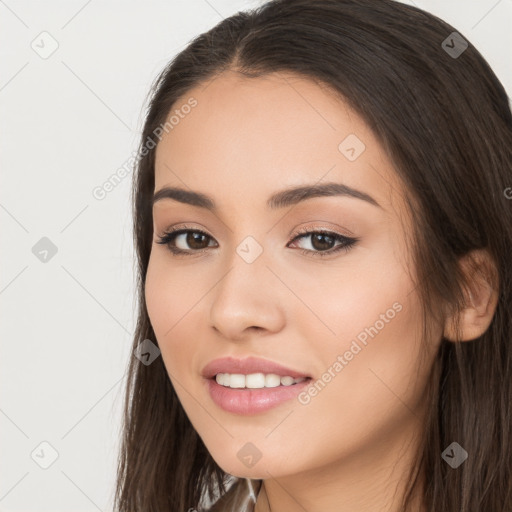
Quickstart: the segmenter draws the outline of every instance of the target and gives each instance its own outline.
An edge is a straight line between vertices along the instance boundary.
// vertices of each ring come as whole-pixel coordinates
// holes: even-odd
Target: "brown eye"
[[[342,250],[347,251],[359,241],[359,239],[347,237],[334,232],[324,231],[306,231],[292,239],[291,246],[297,247],[305,254],[313,256],[327,256]],[[302,240],[309,240],[309,243],[298,244]]]
[[[202,252],[211,246],[210,242],[213,242],[213,238],[205,232],[199,230],[185,229],[179,229],[177,230],[165,233],[159,239],[156,243],[166,245],[171,252],[175,254],[190,254],[196,252]]]
[[[185,240],[187,245],[192,249],[202,249],[208,246],[208,236],[204,234],[197,232],[191,232],[191,231],[186,234]],[[206,246],[204,244],[206,239]]]
[[[312,247],[316,250],[323,251],[331,249],[335,241],[334,237],[323,233],[316,233],[311,236],[311,243]]]

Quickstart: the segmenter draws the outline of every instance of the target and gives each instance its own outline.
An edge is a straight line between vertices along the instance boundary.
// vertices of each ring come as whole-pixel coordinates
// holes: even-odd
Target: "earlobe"
[[[466,278],[467,286],[464,290],[464,297],[465,305],[458,318],[459,322],[459,336],[457,333],[454,314],[446,318],[443,334],[444,338],[454,342],[459,341],[471,341],[483,335],[490,326],[496,310],[498,299],[498,288],[497,269],[489,253],[485,250],[475,250],[461,259],[460,264]]]

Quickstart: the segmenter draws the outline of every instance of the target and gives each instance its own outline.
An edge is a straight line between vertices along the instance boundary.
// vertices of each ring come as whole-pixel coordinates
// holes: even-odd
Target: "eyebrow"
[[[317,197],[342,196],[360,199],[380,208],[383,208],[374,198],[366,193],[340,183],[331,182],[318,185],[308,185],[295,187],[283,190],[273,194],[267,201],[267,206],[272,209],[277,209],[295,205],[302,201]],[[217,207],[214,200],[206,194],[175,187],[163,187],[153,195],[153,205],[157,202],[163,199],[172,199],[179,202],[207,209],[213,212],[217,211]]]

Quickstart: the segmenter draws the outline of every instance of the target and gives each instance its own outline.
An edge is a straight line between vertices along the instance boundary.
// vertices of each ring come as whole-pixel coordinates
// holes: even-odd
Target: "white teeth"
[[[250,388],[263,388],[265,385],[265,375],[262,373],[256,373],[254,374],[250,374],[245,377],[245,387]]]
[[[232,388],[244,388],[246,384],[246,379],[245,375],[241,374],[232,374],[230,375],[229,376],[229,386]]]
[[[241,388],[260,389],[265,387],[270,388],[277,387],[281,385],[288,386],[304,381],[305,377],[295,379],[289,376],[284,376],[282,377],[276,374],[270,374],[256,373],[247,375],[241,374],[218,373],[215,378],[217,383],[223,386],[233,388]]]
[[[281,385],[288,386],[293,384],[294,380],[292,377],[284,376],[286,377],[281,377]]]
[[[281,383],[281,377],[275,374],[269,374],[265,376],[265,387],[276,387],[280,385]]]

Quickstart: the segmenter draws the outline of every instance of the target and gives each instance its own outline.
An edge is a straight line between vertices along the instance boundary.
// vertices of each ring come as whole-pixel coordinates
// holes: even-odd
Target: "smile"
[[[225,387],[240,389],[243,388],[257,389],[266,388],[274,388],[280,386],[288,386],[296,384],[306,380],[306,377],[296,378],[289,376],[282,376],[272,373],[267,374],[261,373],[254,373],[246,375],[240,374],[218,373],[215,377],[217,383]]]

